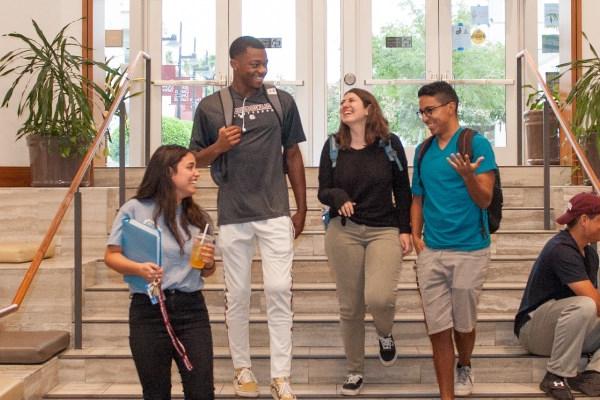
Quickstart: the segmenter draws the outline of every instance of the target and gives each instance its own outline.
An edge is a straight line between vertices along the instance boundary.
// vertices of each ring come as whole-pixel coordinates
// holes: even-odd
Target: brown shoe
[[[572,378],[567,378],[568,382],[572,389],[576,390],[585,394],[588,396],[600,396],[600,373],[595,371],[585,371]]]

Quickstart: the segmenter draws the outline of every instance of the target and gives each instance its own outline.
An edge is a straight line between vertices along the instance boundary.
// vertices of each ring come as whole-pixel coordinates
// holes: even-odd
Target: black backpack
[[[503,197],[499,169],[494,169],[495,181],[493,189],[492,198],[491,202],[487,209],[488,217],[488,222],[490,233],[496,232],[499,228],[502,217]],[[462,154],[468,154],[471,160],[473,160],[472,143],[472,139],[476,132],[469,128],[464,128],[458,138],[458,151]],[[435,136],[431,136],[422,143],[419,152],[416,167],[420,177],[421,163],[426,151],[428,150],[432,143]],[[422,180],[421,185],[424,191]]]

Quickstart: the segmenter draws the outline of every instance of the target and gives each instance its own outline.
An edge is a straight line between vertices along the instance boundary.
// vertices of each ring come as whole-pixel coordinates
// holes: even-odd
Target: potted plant
[[[93,112],[96,106],[104,108],[102,98],[105,94],[103,88],[88,80],[82,73],[82,67],[86,65],[95,65],[106,71],[112,70],[107,64],[86,59],[81,56],[83,46],[77,39],[67,34],[67,30],[76,20],[61,28],[54,38],[48,39],[35,20],[31,20],[37,36],[29,37],[19,33],[11,33],[4,35],[20,42],[21,47],[7,53],[0,58],[0,77],[8,77],[14,80],[5,94],[0,106],[6,107],[18,91],[17,115],[25,119],[22,126],[16,133],[16,139],[26,138],[29,149],[32,180],[32,186],[68,186],[96,133]]]
[[[523,115],[526,138],[527,160],[528,165],[543,165],[543,109],[546,99],[543,90],[539,90],[531,85],[526,85],[523,87],[532,90],[527,98],[526,105],[529,109]],[[550,152],[549,159],[551,165],[560,165],[560,149],[559,124],[555,115],[551,112],[549,118],[550,130],[551,134],[550,139]],[[561,108],[561,103],[558,97],[556,86],[551,83],[553,99]]]
[[[568,68],[561,75],[574,70],[579,70],[583,73],[571,90],[566,100],[567,104],[575,103],[575,110],[572,116],[572,129],[580,144],[585,150],[587,157],[596,173],[600,172],[600,59],[596,50],[589,40],[586,34],[582,33],[588,43],[593,57],[581,60],[577,60],[559,65],[559,66]]]

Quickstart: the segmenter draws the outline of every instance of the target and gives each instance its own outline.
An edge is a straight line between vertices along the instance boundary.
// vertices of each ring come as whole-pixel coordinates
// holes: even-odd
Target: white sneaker
[[[470,396],[473,390],[474,380],[474,376],[472,370],[470,366],[463,366],[459,367],[457,366],[455,373],[455,386],[454,391],[456,396]]]
[[[274,400],[297,400],[297,399],[291,388],[288,377],[281,377],[272,379],[271,388],[271,393]]]
[[[354,396],[359,395],[363,387],[363,379],[362,375],[356,374],[348,374],[342,386],[341,393],[346,396]]]
[[[234,390],[236,395],[240,397],[251,398],[255,398],[259,396],[259,392],[257,380],[250,368],[241,368],[235,370],[235,375],[233,381]]]

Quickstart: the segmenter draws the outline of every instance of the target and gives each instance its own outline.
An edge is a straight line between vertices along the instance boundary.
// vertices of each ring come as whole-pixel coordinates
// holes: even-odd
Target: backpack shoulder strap
[[[279,97],[279,93],[277,89],[274,85],[270,84],[264,84],[264,88],[269,102],[273,108],[281,126],[283,127],[283,115],[284,117],[282,105]]]
[[[419,175],[420,177],[421,173],[421,166],[423,158],[425,154],[430,147],[435,137],[436,136],[432,135],[431,136],[424,140],[420,146],[418,155],[416,168]],[[422,180],[421,183],[422,185]]]
[[[338,144],[337,146],[335,135],[331,134],[333,135],[330,135],[328,140],[329,142],[329,156],[332,164],[332,168],[335,168],[336,166],[337,159],[338,155]]]
[[[229,86],[219,90],[219,95],[221,102],[222,107],[225,126],[229,126],[232,125],[234,112],[233,101]]]
[[[392,141],[391,139],[386,142],[380,141],[380,146],[384,145],[383,146],[385,152],[389,161],[391,162],[395,162],[398,167],[399,171],[401,172],[403,171],[403,167],[398,157],[397,151],[392,147]]]
[[[476,132],[469,128],[464,128],[460,134],[458,140],[458,151],[462,154],[468,154],[471,162],[473,162],[473,154],[472,143],[473,137]]]

